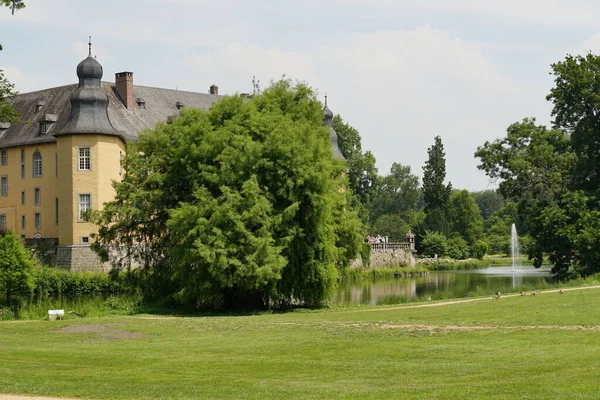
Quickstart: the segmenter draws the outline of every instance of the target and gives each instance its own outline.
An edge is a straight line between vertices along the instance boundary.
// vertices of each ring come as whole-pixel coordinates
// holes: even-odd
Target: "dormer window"
[[[45,135],[47,133],[48,127],[49,124],[45,122],[40,122],[39,130],[39,134],[41,135]]]
[[[42,101],[41,101],[36,104],[36,113],[41,111],[43,107],[46,104]]]
[[[0,139],[8,129],[10,127],[10,123],[4,122],[0,122]]]
[[[137,98],[136,101],[138,105],[141,109],[146,109],[146,104],[145,100],[141,98]]]
[[[52,124],[56,122],[58,117],[54,114],[46,114],[40,119],[39,124],[39,134],[41,135],[45,135],[48,131],[52,125]]]
[[[177,103],[176,101],[176,106],[179,111],[181,109],[184,108],[184,104],[182,102],[178,101]]]

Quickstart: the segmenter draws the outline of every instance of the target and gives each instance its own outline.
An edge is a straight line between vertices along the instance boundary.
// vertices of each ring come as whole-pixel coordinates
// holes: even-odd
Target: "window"
[[[21,229],[24,230],[26,229],[26,219],[25,215],[21,215]]]
[[[8,176],[2,176],[0,181],[1,193],[2,196],[8,196]]]
[[[35,213],[34,216],[34,222],[36,230],[41,228],[41,214],[39,213]]]
[[[40,205],[41,203],[41,191],[39,188],[35,188],[34,191],[34,204],[36,205]]]
[[[48,124],[47,124],[44,122],[40,122],[39,129],[39,130],[40,135],[43,135],[47,133]]]
[[[36,151],[33,156],[33,175],[34,177],[38,177],[42,176],[42,157],[40,152]]]
[[[55,200],[55,223],[58,224],[59,222],[59,216],[58,218],[59,213],[59,209],[58,204],[59,206],[58,199],[57,197]]]
[[[21,191],[21,205],[25,205],[26,203],[26,196],[25,191]]]
[[[5,231],[6,229],[6,214],[0,214],[0,231]]]
[[[79,197],[79,210],[78,219],[81,221],[85,221],[89,220],[88,210],[92,209],[91,208],[91,194],[80,194]]]
[[[89,237],[81,237],[81,244],[89,244]]]
[[[25,178],[25,151],[23,148],[21,151],[21,178]]]
[[[8,165],[8,151],[6,150],[2,150],[1,155],[1,161],[2,165]]]
[[[80,147],[79,150],[79,170],[82,171],[90,171],[91,169],[91,164],[90,147]]]
[[[25,150],[23,149],[21,149],[21,163],[24,163],[25,161]]]
[[[58,153],[55,153],[55,174],[57,178],[58,176]]]

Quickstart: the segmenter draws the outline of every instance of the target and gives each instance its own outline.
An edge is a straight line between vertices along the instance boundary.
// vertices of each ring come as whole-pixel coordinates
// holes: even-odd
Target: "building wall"
[[[37,234],[44,238],[58,238],[59,227],[56,223],[56,199],[58,195],[56,168],[56,159],[57,147],[55,143],[50,143],[4,149],[8,152],[8,165],[0,165],[0,176],[8,176],[8,196],[0,196],[0,214],[5,214],[7,218],[7,229],[27,238],[32,238]],[[42,173],[40,177],[33,177],[33,155],[38,150],[42,156]],[[21,150],[25,151],[24,162],[25,176],[21,177]],[[41,225],[39,229],[35,228],[34,213],[40,213]],[[36,188],[40,189],[40,205],[34,204],[34,194]],[[25,191],[25,204],[22,206],[21,191]],[[25,216],[25,228],[23,229],[21,223],[21,216]]]
[[[66,194],[59,201],[59,217],[65,221],[70,221],[70,225],[61,226],[59,237],[59,245],[83,245],[82,238],[87,237],[92,242],[91,234],[97,232],[97,228],[93,223],[79,219],[79,194],[91,194],[91,210],[100,210],[104,203],[113,199],[115,194],[112,182],[121,180],[120,158],[125,152],[125,145],[121,139],[117,137],[98,135],[83,135],[60,136],[57,138],[59,155],[59,176],[64,177],[59,180],[59,192]],[[83,171],[79,169],[79,150],[83,147],[89,147],[91,156],[91,170]]]

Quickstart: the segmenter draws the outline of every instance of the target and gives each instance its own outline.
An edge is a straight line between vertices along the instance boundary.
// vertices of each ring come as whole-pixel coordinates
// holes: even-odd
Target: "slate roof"
[[[110,123],[119,134],[126,140],[136,140],[139,134],[146,128],[152,128],[160,121],[166,122],[170,116],[178,115],[177,101],[181,103],[186,107],[208,109],[220,96],[208,94],[134,85],[134,98],[145,100],[145,108],[141,108],[136,102],[134,110],[127,110],[115,90],[115,84],[111,82],[101,82],[101,88],[108,98],[108,115]],[[0,148],[15,147],[20,146],[56,142],[55,134],[59,133],[66,125],[71,111],[70,96],[78,88],[78,84],[72,84],[43,90],[19,94],[15,98],[12,103],[13,107],[20,113],[24,122],[18,123],[12,123],[0,138]],[[39,123],[45,120],[48,114],[56,115],[56,122],[52,123],[44,136],[39,134]],[[37,104],[42,104],[41,109],[36,112]]]

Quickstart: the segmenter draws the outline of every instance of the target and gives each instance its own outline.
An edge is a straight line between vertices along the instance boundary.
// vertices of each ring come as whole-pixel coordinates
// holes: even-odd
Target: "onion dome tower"
[[[103,69],[100,63],[96,59],[92,57],[91,48],[91,37],[90,37],[88,57],[79,63],[77,67],[77,75],[79,79],[79,86],[73,93],[70,98],[71,106],[71,112],[68,121],[61,131],[55,135],[85,134],[93,134],[118,135],[108,119],[108,99],[101,87],[101,79],[103,75]]]
[[[334,156],[338,159],[345,160],[345,158],[341,152],[339,148],[338,141],[338,136],[333,128],[332,124],[333,116],[333,112],[328,108],[327,101],[327,95],[325,95],[325,104],[323,110],[324,115],[323,124],[324,127],[327,127],[330,132],[330,137],[331,145]]]

